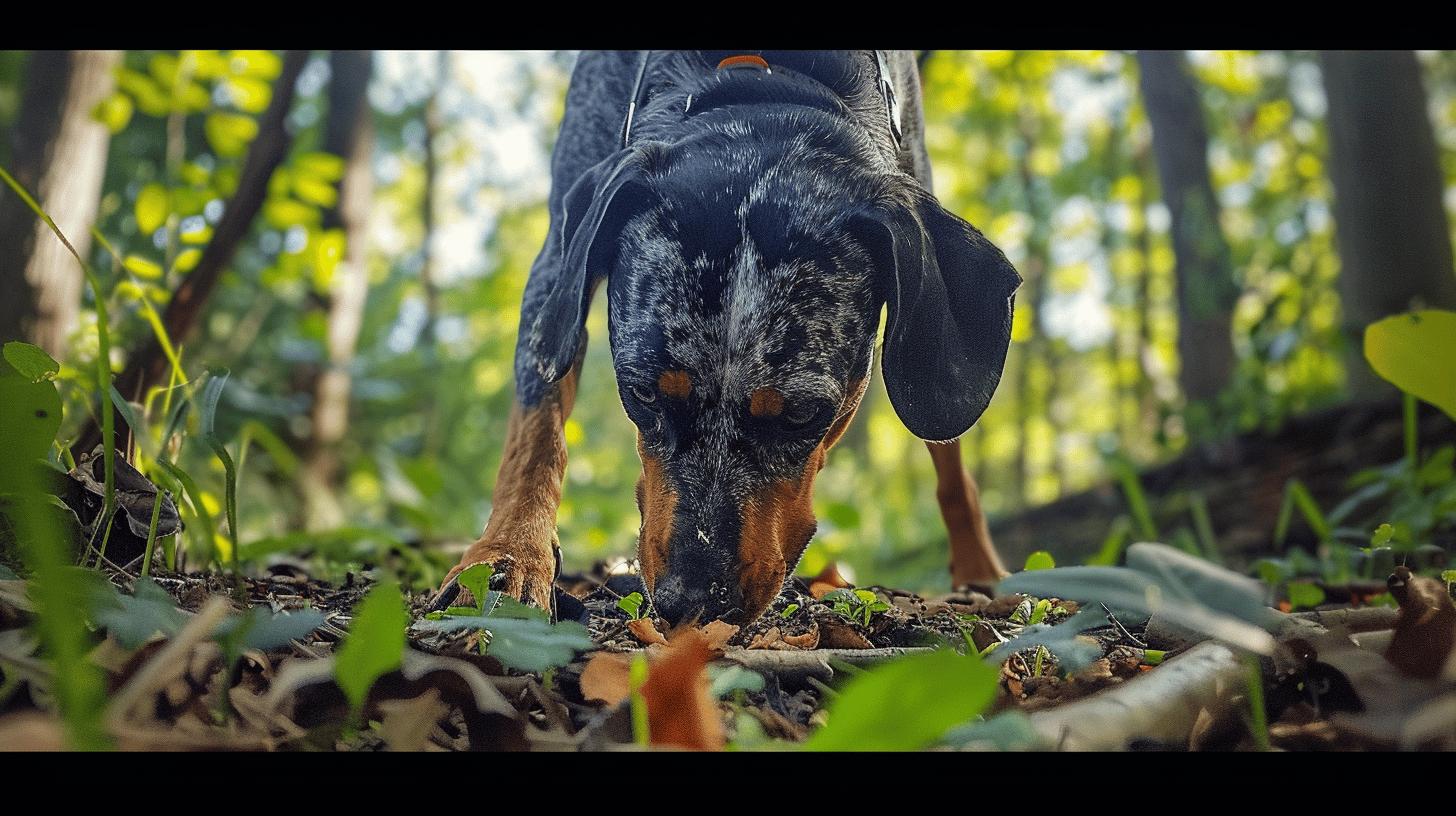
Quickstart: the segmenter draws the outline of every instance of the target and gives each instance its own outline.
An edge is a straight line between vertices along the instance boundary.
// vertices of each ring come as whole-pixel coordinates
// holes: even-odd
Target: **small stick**
[[[1105,612],[1107,620],[1111,623],[1118,632],[1121,637],[1130,642],[1136,647],[1145,650],[1148,645],[1132,635],[1120,622],[1106,604],[1098,602]]]

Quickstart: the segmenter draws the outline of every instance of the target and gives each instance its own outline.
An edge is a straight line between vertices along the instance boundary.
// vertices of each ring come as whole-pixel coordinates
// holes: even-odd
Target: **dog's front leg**
[[[449,603],[455,592],[450,583],[467,567],[481,563],[491,564],[495,570],[491,587],[544,609],[551,609],[559,545],[556,533],[556,515],[560,504],[567,454],[563,427],[574,404],[586,342],[584,331],[580,351],[569,373],[547,389],[543,397],[533,406],[522,405],[518,395],[510,414],[502,460],[492,496],[492,510],[483,533],[445,577],[437,606]]]

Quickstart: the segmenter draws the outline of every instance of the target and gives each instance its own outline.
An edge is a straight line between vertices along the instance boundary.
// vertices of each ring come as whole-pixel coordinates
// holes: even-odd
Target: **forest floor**
[[[685,747],[775,749],[802,743],[825,719],[824,708],[866,667],[942,643],[986,654],[1030,625],[1061,622],[1078,610],[1074,602],[1015,594],[994,598],[971,590],[930,598],[880,587],[848,588],[832,569],[807,582],[797,579],[761,619],[743,628],[719,623],[665,637],[653,621],[628,614],[635,575],[609,575],[600,564],[593,574],[565,577],[558,585],[558,612],[586,624],[596,648],[541,673],[512,672],[481,646],[482,632],[466,628],[424,631],[413,624],[403,661],[376,680],[358,718],[334,680],[337,651],[370,584],[353,576],[337,587],[314,580],[294,567],[276,567],[263,577],[243,578],[240,592],[222,574],[155,575],[167,598],[145,600],[182,610],[171,638],[154,631],[139,644],[110,631],[90,658],[105,669],[112,697],[111,728],[123,747],[171,750],[631,750],[650,740]],[[1283,657],[1267,663],[1258,688],[1202,703],[1192,735],[1183,741],[1133,737],[1127,747],[1218,749],[1345,749],[1397,747],[1421,705],[1451,707],[1456,694],[1450,681],[1406,680],[1377,652],[1353,648],[1350,636],[1318,626],[1284,637]],[[1126,626],[1109,612],[1105,623],[1078,636],[1101,655],[1074,671],[1062,673],[1051,651],[1022,649],[1000,663],[995,698],[985,716],[1005,727],[964,732],[956,748],[1058,748],[1021,715],[1036,715],[1134,682],[1154,691],[1149,681],[1198,645],[1178,632]],[[32,610],[22,581],[0,581],[0,659],[7,677],[0,704],[0,748],[60,747],[63,727],[40,707],[52,683],[25,626]],[[318,613],[307,631],[293,632],[264,648],[245,649],[231,665],[212,638],[225,607]],[[1361,629],[1400,630],[1394,609],[1368,609]],[[1367,706],[1373,689],[1388,696],[1396,686],[1407,715],[1391,720],[1387,706]],[[1261,694],[1269,707],[1267,724],[1247,717],[1247,695]],[[1456,614],[1442,586],[1446,605],[1433,604],[1437,628],[1456,626]],[[421,621],[432,593],[408,595],[411,621]],[[644,656],[649,681],[633,680],[633,657]],[[662,740],[664,711],[672,715],[676,736]],[[651,707],[653,721],[634,723],[633,711]],[[1428,620],[1418,650],[1432,650]],[[128,576],[115,574],[111,582],[128,591]]]

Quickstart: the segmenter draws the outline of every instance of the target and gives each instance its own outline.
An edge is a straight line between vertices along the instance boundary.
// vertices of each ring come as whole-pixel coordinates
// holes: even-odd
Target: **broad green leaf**
[[[104,124],[113,135],[121,132],[129,123],[134,111],[134,105],[131,99],[124,93],[117,91],[98,103],[92,112],[93,118]]]
[[[635,619],[640,617],[640,609],[645,600],[641,593],[636,592],[632,592],[618,600],[617,607],[627,614],[631,618]]]
[[[935,743],[953,727],[965,723],[983,711],[995,696],[998,674],[997,669],[978,658],[960,655],[949,649],[900,658],[868,670],[850,680],[830,703],[827,724],[812,735],[804,747],[810,750],[841,751],[906,751],[923,749]]]
[[[241,156],[258,133],[258,124],[253,118],[240,114],[218,112],[207,116],[204,125],[204,132],[209,143],[219,156],[228,158]]]
[[[296,174],[293,179],[292,187],[295,194],[303,201],[318,206],[328,208],[334,206],[338,200],[338,192],[334,185],[302,174]]]
[[[224,84],[231,104],[245,113],[256,114],[262,113],[268,106],[271,99],[272,89],[268,83],[252,77],[239,76],[229,78]]]
[[[1365,355],[1375,372],[1401,389],[1437,407],[1451,417],[1456,419],[1456,312],[1440,310],[1422,310],[1406,314],[1393,316],[1372,324],[1366,328],[1364,340]]]
[[[1045,551],[1036,551],[1029,555],[1025,563],[1023,570],[1028,571],[1042,570],[1055,568],[1055,562],[1051,555]]]
[[[62,402],[54,383],[42,378],[38,382],[19,374],[8,360],[8,353],[7,359],[0,367],[0,460],[5,466],[0,468],[0,483],[9,482],[8,476],[18,477],[20,468],[13,467],[13,463],[34,461],[46,457],[62,421]]]
[[[500,613],[507,606],[503,602],[502,609],[489,616],[465,616],[419,621],[415,627],[422,631],[486,630],[491,633],[487,654],[498,659],[509,668],[530,672],[540,672],[569,663],[577,653],[591,648],[593,643],[586,628],[569,620],[554,625],[538,617],[512,617]],[[538,616],[542,610],[532,610]]]
[[[489,564],[482,563],[472,565],[464,570],[456,577],[460,586],[470,592],[477,605],[476,612],[483,611],[489,592],[489,582],[493,574],[493,567]]]
[[[1287,588],[1288,599],[1293,610],[1310,609],[1316,607],[1325,601],[1325,591],[1316,585],[1306,582],[1291,582]]]
[[[142,578],[135,583],[133,595],[128,596],[114,591],[98,593],[93,602],[93,617],[97,625],[105,627],[125,649],[137,649],[158,633],[168,636],[175,634],[188,621],[188,616],[179,608],[171,595],[150,579]]]
[[[193,248],[182,251],[177,257],[175,263],[176,270],[184,273],[189,272],[196,267],[202,256],[202,250]]]
[[[757,672],[737,664],[722,666],[710,664],[708,670],[710,685],[710,696],[717,700],[737,690],[752,692],[761,691],[765,686],[765,678]]]
[[[150,183],[144,187],[138,195],[135,205],[135,214],[140,232],[144,235],[149,235],[165,223],[169,209],[168,194],[166,188],[156,183]]]
[[[37,346],[19,341],[11,341],[3,345],[3,357],[20,375],[34,383],[53,380],[60,370],[60,364],[46,352]]]
[[[234,75],[250,76],[265,80],[275,79],[281,73],[282,65],[281,59],[271,51],[261,50],[235,50],[229,53],[229,68]]]
[[[160,279],[163,273],[162,267],[154,262],[136,255],[128,255],[122,265],[132,273],[143,279]]]
[[[277,229],[284,230],[294,226],[308,226],[318,221],[320,216],[319,211],[315,208],[291,199],[283,198],[274,198],[265,203],[263,209],[263,215],[266,222],[271,226]]]
[[[301,154],[295,157],[291,163],[295,170],[300,174],[310,176],[324,182],[337,182],[342,178],[345,168],[344,160],[340,157],[331,153],[315,151]]]
[[[335,654],[335,679],[354,709],[360,711],[375,680],[400,666],[406,645],[406,630],[409,624],[409,616],[397,583],[388,580],[373,587],[355,609],[348,636]]]

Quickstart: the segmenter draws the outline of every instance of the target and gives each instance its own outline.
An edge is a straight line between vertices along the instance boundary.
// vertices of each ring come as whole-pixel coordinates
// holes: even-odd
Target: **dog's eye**
[[[635,399],[645,404],[650,404],[656,401],[657,397],[656,393],[639,385],[634,384],[630,386],[630,390]]]
[[[792,427],[804,427],[817,418],[821,412],[820,407],[811,403],[796,405],[789,409],[784,415],[785,422]]]

